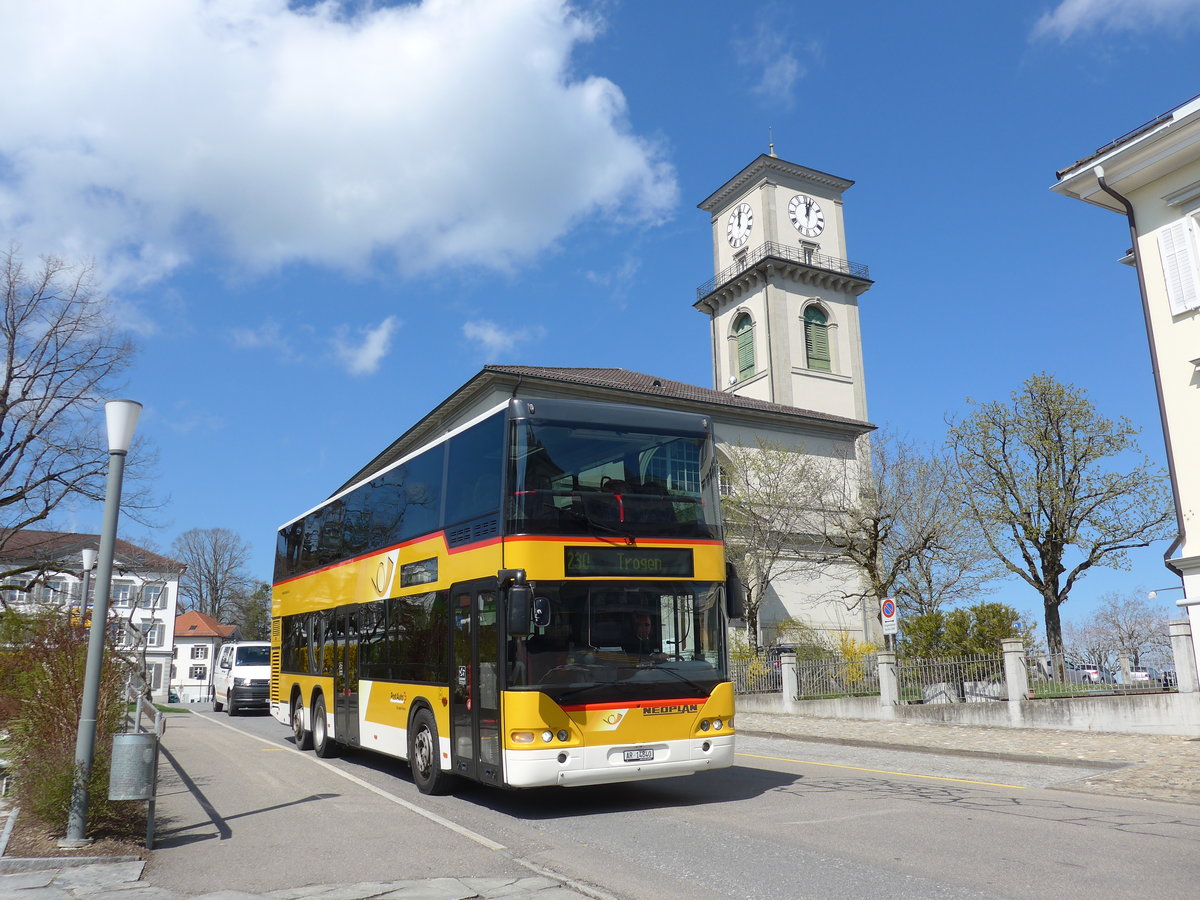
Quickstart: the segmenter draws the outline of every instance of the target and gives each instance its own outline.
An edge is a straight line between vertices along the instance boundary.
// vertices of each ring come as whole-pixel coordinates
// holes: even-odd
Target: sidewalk
[[[170,715],[160,753],[154,850],[149,861],[70,860],[78,865],[62,865],[60,860],[1,861],[0,896],[6,900],[117,900],[182,900],[186,898],[298,900],[302,898],[448,900],[472,898],[536,898],[540,900],[576,900],[587,895],[520,862],[498,845],[463,828],[450,829],[426,820],[435,815],[419,803],[388,796],[359,780],[348,780],[313,758],[236,731],[217,719],[189,714]],[[269,766],[258,764],[268,754]]]
[[[156,846],[151,863],[89,861],[83,866],[45,868],[45,861],[29,861],[30,871],[0,875],[0,898],[116,900],[117,896],[142,900],[235,900],[335,897],[344,900],[388,897],[421,900],[465,900],[469,898],[538,898],[542,900],[606,896],[580,885],[567,885],[527,868],[501,849],[421,821],[420,813],[337,776],[284,749],[268,746],[198,716],[171,716],[160,764]],[[1071,790],[1200,804],[1200,741],[1182,737],[824,719],[777,714],[745,713],[737,716],[739,732],[810,741],[1023,760],[1112,766],[1108,772],[1071,783]],[[375,825],[367,843],[328,827],[341,816],[368,817]],[[242,773],[246,756],[272,752],[272,779]],[[446,877],[434,861],[453,843],[456,873],[470,873],[470,877]],[[296,797],[301,775],[307,796]]]

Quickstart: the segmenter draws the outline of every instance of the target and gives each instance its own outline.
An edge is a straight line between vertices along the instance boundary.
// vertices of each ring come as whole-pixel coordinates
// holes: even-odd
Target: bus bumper
[[[735,734],[697,739],[660,742],[637,746],[617,745],[519,751],[505,750],[505,780],[510,787],[569,786],[582,786],[681,776],[708,770],[730,767],[733,763]],[[652,749],[655,757],[650,761],[625,762],[625,751]]]

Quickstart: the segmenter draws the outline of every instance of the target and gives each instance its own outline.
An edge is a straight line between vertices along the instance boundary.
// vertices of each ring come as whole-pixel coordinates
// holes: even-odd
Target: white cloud
[[[738,63],[750,71],[755,80],[750,91],[771,104],[788,106],[793,102],[796,86],[809,70],[803,59],[820,59],[821,47],[814,41],[800,46],[778,27],[778,18],[768,9],[760,13],[752,34],[734,39],[733,46]]]
[[[676,203],[675,175],[654,144],[630,132],[623,92],[606,78],[574,73],[572,54],[598,27],[565,0],[427,0],[388,7],[337,0],[291,10],[286,0],[43,0],[4,4],[0,16],[0,82],[21,88],[0,93],[0,228],[31,252],[97,258],[111,282],[144,283],[214,249],[254,272],[298,261],[352,270],[389,257],[408,272],[457,263],[506,269],[540,252],[581,219],[600,210],[646,223],[660,220]]]
[[[390,348],[392,336],[399,323],[395,316],[390,316],[377,326],[370,328],[359,328],[357,339],[352,338],[348,327],[341,325],[332,339],[335,357],[351,375],[368,375],[376,372]]]
[[[1200,24],[1200,0],[1063,0],[1054,9],[1043,14],[1034,26],[1033,34],[1035,38],[1053,37],[1065,41],[1077,35],[1097,31],[1122,32]]]
[[[511,357],[518,345],[543,338],[547,332],[540,325],[521,328],[513,328],[502,326],[488,320],[474,320],[463,324],[462,331],[466,338],[478,344],[489,357],[497,360],[501,357]]]
[[[230,330],[230,337],[235,348],[250,350],[266,350],[274,352],[278,357],[286,361],[293,361],[299,358],[292,341],[284,332],[278,322],[269,319],[256,328],[238,327]]]
[[[588,281],[599,287],[606,288],[612,288],[615,293],[623,293],[634,280],[640,268],[641,260],[637,258],[626,256],[615,269],[604,271],[587,270],[584,274]]]

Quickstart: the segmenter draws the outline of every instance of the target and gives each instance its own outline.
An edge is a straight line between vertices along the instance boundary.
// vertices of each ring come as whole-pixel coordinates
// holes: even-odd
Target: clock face
[[[753,210],[748,203],[742,202],[730,214],[727,226],[727,236],[729,244],[734,248],[738,248],[745,244],[749,237],[753,226]]]
[[[801,234],[807,237],[817,237],[823,232],[825,225],[824,215],[818,202],[813,198],[803,195],[797,195],[789,202],[789,213],[792,223]]]

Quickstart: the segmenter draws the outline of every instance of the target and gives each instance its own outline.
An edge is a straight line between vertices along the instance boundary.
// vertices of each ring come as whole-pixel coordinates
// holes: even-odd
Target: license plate
[[[623,753],[623,762],[644,762],[653,761],[654,757],[654,750],[647,748],[626,750]]]

